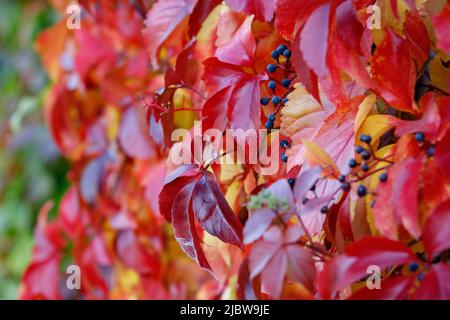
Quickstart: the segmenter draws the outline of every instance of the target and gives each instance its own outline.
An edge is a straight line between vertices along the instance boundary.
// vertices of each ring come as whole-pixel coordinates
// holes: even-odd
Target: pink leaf
[[[216,56],[220,61],[236,65],[248,66],[249,67],[253,66],[253,60],[256,48],[256,43],[251,28],[252,21],[253,17],[249,16],[242,23],[232,35],[227,35],[227,39],[219,44],[215,43],[219,46],[216,51]],[[218,31],[219,35],[223,32],[222,28],[229,28],[228,20],[222,20],[218,27]]]
[[[423,241],[427,254],[428,260],[432,260],[433,256],[449,248],[450,248],[450,200],[448,200],[438,206],[429,218],[426,223],[423,234]]]
[[[407,298],[408,291],[411,289],[414,284],[415,278],[415,274],[411,275],[405,276],[397,276],[385,279],[381,281],[381,289],[369,289],[367,286],[359,290],[352,295],[349,299],[352,300],[403,300]]]
[[[438,47],[447,53],[450,53],[450,4],[447,5],[440,14],[432,18],[432,20],[435,30],[436,35],[438,42]]]
[[[314,71],[318,77],[324,77],[329,73],[326,60],[328,47],[328,23],[330,12],[330,4],[324,4],[316,9],[309,17],[301,33],[301,38],[300,47],[303,54],[303,57],[310,69],[314,70]]]
[[[420,174],[419,173],[422,166],[422,159],[407,158],[399,168],[394,178],[393,191],[393,196],[396,200],[393,203],[395,212],[400,218],[404,227],[411,235],[417,239],[421,236],[421,229],[419,223],[419,204],[418,195]],[[380,199],[378,200],[382,201],[384,200]]]
[[[233,10],[243,12],[249,14],[254,14],[257,19],[263,21],[270,21],[272,18],[274,13],[276,0],[224,0]]]
[[[424,280],[422,280],[420,286],[415,293],[412,299],[423,300],[450,300],[450,286],[448,285],[450,282],[450,266],[446,264],[439,264],[433,266],[432,270],[425,276]]]
[[[328,299],[333,298],[338,291],[367,275],[367,268],[372,265],[376,265],[381,268],[385,268],[394,265],[417,261],[419,260],[410,249],[402,243],[379,237],[365,237],[346,247],[344,254],[339,255],[327,263],[318,278],[318,284],[320,293],[323,298]]]
[[[144,29],[144,36],[148,44],[149,55],[155,65],[157,56],[160,47],[169,37],[176,28],[182,21],[184,19],[192,13],[197,2],[197,0],[160,0],[155,2],[147,14],[147,17],[145,21],[146,29]]]

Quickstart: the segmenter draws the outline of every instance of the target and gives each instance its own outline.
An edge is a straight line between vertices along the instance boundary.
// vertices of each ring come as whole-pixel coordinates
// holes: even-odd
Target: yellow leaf
[[[429,68],[430,68],[431,84],[445,92],[448,92],[448,84],[449,86],[448,79],[449,69],[445,68],[442,64],[441,59],[438,54],[431,60]]]
[[[175,113],[174,118],[174,123],[177,128],[183,128],[188,129],[192,128],[194,122],[197,116],[195,112],[188,110],[184,111],[184,109],[188,109],[193,108],[191,101],[190,93],[184,89],[178,89],[175,94],[173,100]],[[176,111],[176,109],[183,109],[183,111]]]
[[[367,117],[360,127],[358,131],[356,136],[358,137],[362,134],[370,135],[372,138],[372,145],[376,145],[381,136],[385,134],[389,130],[394,127],[394,126],[398,120],[394,117],[387,115],[372,115]]]
[[[306,90],[303,86],[296,84],[294,91],[287,96],[288,100],[285,107],[281,110],[281,134],[291,136],[300,131],[313,126],[326,115],[326,109],[323,108],[320,103],[315,100]]]
[[[376,102],[376,95],[372,94],[371,94],[365,98],[361,103],[358,108],[358,111],[355,120],[355,132],[357,132],[368,115],[373,108]]]
[[[308,163],[313,166],[320,165],[324,170],[324,175],[330,174],[337,178],[341,174],[336,164],[327,152],[323,150],[320,146],[315,143],[311,141],[303,141],[305,156]]]

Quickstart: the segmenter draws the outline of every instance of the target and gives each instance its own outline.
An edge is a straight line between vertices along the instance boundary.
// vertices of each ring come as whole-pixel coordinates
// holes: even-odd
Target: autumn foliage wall
[[[71,161],[70,188],[58,205],[50,202],[42,208],[37,226],[32,260],[22,279],[21,299],[91,299],[136,298],[140,299],[229,298],[254,299],[395,299],[450,298],[448,254],[450,243],[450,103],[449,91],[450,6],[446,1],[332,0],[182,0],[136,1],[78,0],[83,9],[81,30],[68,30],[65,19],[40,34],[35,46],[51,79],[45,106],[46,122],[61,153]],[[280,165],[275,175],[261,175],[261,164],[224,165],[201,162],[177,166],[167,157],[176,144],[170,138],[175,128],[192,128],[195,119],[202,121],[203,129],[265,129],[282,134],[281,146],[269,142],[271,150],[280,149]],[[65,283],[67,265],[77,264],[81,271],[81,291],[67,290]],[[376,265],[383,271],[380,291],[366,288],[367,267]],[[381,14],[380,28],[367,28],[370,5],[377,5]],[[63,17],[68,0],[52,1]],[[228,145],[224,156],[233,154]]]

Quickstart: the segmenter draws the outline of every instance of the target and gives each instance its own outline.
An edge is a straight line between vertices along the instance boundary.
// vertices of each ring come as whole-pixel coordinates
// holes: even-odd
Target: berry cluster
[[[385,183],[388,179],[388,175],[386,171],[393,163],[389,158],[390,156],[383,158],[377,157],[371,146],[372,138],[371,136],[362,134],[359,140],[363,145],[356,146],[355,151],[358,156],[359,161],[355,158],[349,160],[348,165],[350,170],[346,175],[342,174],[337,178],[341,185],[335,192],[336,195],[341,190],[347,192],[351,190],[353,184],[358,184],[356,191],[357,195],[362,198],[363,197],[370,193],[365,185],[360,182],[374,174],[383,171],[379,176],[380,182]],[[320,208],[321,213],[326,214],[329,210],[328,205],[325,205]],[[314,193],[317,182],[322,179],[326,179],[328,177],[324,177],[317,180],[311,189]],[[386,163],[387,165],[377,169],[374,168],[381,163]],[[306,198],[302,200],[304,204],[310,199]]]
[[[430,158],[434,157],[435,151],[435,146],[426,142],[424,133],[422,132],[417,132],[415,133],[415,137],[416,141],[421,145],[419,146],[426,148],[427,156]]]
[[[273,130],[277,115],[281,108],[288,102],[287,95],[292,91],[291,84],[295,77],[286,77],[281,80],[278,80],[273,77],[269,77],[268,88],[273,94],[271,97],[265,97],[261,98],[260,102],[262,106],[267,106],[271,101],[275,108],[274,112],[269,114],[264,127],[268,130]],[[271,56],[277,63],[267,65],[267,72],[270,74],[274,74],[277,70],[281,70],[286,74],[295,74],[296,71],[290,70],[290,65],[291,51],[283,44],[278,46],[275,50],[271,52]],[[288,140],[283,140],[280,144],[281,148],[285,149],[290,146]],[[288,158],[285,152],[282,152],[281,159],[283,162],[287,162]],[[292,187],[295,183],[295,179],[292,178],[287,181]],[[277,90],[280,91],[279,88],[284,91],[282,95],[277,95]]]
[[[280,81],[274,78],[270,77],[268,84],[268,88],[274,94],[270,97],[263,97],[260,101],[261,105],[265,106],[272,102],[272,103],[276,109],[273,113],[269,114],[267,121],[265,124],[266,129],[270,130],[273,129],[277,114],[281,107],[286,104],[288,100],[286,97],[289,91],[281,96],[276,95],[277,87],[281,86],[282,88],[289,89],[291,85],[293,79],[287,78],[283,79]],[[289,70],[290,62],[291,52],[286,45],[280,45],[271,53],[271,57],[276,60],[276,63],[267,65],[267,72],[271,74],[275,73],[278,69],[289,72],[293,73],[294,72]]]
[[[371,145],[372,137],[364,134],[360,136],[360,140],[364,145],[360,145],[356,146],[355,151],[359,156],[360,160],[359,162],[355,159],[350,159],[348,165],[351,171],[346,175],[341,175],[338,179],[341,183],[341,189],[345,191],[350,191],[352,183],[357,183],[374,174],[380,171],[385,171],[393,162],[385,158],[378,158],[373,150]],[[362,184],[359,184],[356,191],[359,197],[364,197],[369,193],[366,186]],[[383,183],[388,180],[388,175],[386,172],[382,172],[379,176],[379,180]],[[388,163],[389,165],[376,170],[370,171],[381,162]]]

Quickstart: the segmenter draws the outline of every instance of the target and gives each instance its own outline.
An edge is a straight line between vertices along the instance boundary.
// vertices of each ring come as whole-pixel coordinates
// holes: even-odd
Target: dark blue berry
[[[414,262],[410,264],[408,268],[410,272],[416,272],[419,268],[419,264],[416,262]]]
[[[296,179],[294,178],[289,178],[288,181],[289,185],[292,187],[295,185]]]
[[[364,151],[366,150],[361,146],[357,146],[355,149],[355,152],[359,154],[363,152]]]
[[[261,105],[266,105],[270,102],[269,98],[265,97],[262,97],[260,101]]]
[[[278,105],[280,103],[281,99],[277,96],[273,96],[272,98],[272,102],[274,105]]]
[[[268,88],[272,90],[275,90],[276,88],[276,82],[272,80],[270,80],[268,84]]]
[[[288,161],[288,157],[284,152],[281,154],[281,158],[283,162],[287,162]]]
[[[416,141],[420,143],[424,142],[425,138],[424,134],[421,132],[417,132],[415,135],[415,137]]]
[[[379,177],[380,182],[386,182],[388,179],[388,174],[386,173],[382,173]]]
[[[282,100],[285,105],[289,100],[288,99],[288,98],[283,98],[283,100]]]
[[[367,190],[365,186],[364,185],[360,185],[359,187],[358,185],[357,192],[357,193],[359,197],[363,197],[367,194]]]
[[[275,72],[277,67],[275,67],[277,66],[273,64],[269,64],[267,67],[267,71],[270,73],[271,73]]]
[[[277,51],[275,49],[273,52],[272,50],[271,56],[272,58],[277,60],[279,57],[279,55]]]
[[[280,55],[284,53],[284,51],[288,48],[284,45],[279,45],[276,50],[276,52]]]
[[[276,118],[276,114],[275,113],[271,113],[270,115],[269,113],[268,119],[269,121],[274,122]]]
[[[291,80],[289,79],[283,79],[281,82],[282,86],[286,88],[288,88],[290,86]]]
[[[328,211],[328,207],[326,206],[322,206],[320,210],[320,211],[322,214],[326,214]]]
[[[418,274],[417,278],[419,281],[423,281],[425,277],[425,274],[423,273],[419,273],[419,276]]]
[[[362,159],[367,160],[369,160],[371,156],[370,152],[369,152],[365,150],[361,152],[361,155]]]
[[[348,164],[348,165],[350,168],[354,168],[358,166],[358,164],[356,160],[355,159],[351,159]]]
[[[428,157],[433,157],[435,153],[435,147],[436,146],[432,145],[428,148],[427,153]]]
[[[289,49],[285,49],[287,50],[284,50],[283,54],[286,58],[290,58],[291,56],[291,51]]]
[[[347,191],[348,191],[352,188],[351,187],[350,183],[346,182],[343,182],[341,186],[342,190]]]
[[[269,120],[265,123],[266,130],[267,129],[269,130],[273,128],[274,124],[274,122]]]
[[[371,140],[371,136],[363,134],[360,137],[360,141],[367,143],[370,143],[372,139]]]
[[[286,140],[282,140],[280,143],[280,147],[284,149],[288,147],[289,146],[289,142]]]
[[[361,167],[362,171],[366,172],[369,171],[369,166],[366,164],[365,164]]]
[[[345,182],[346,178],[346,176],[345,175],[341,175],[338,177],[338,181],[342,183]]]

